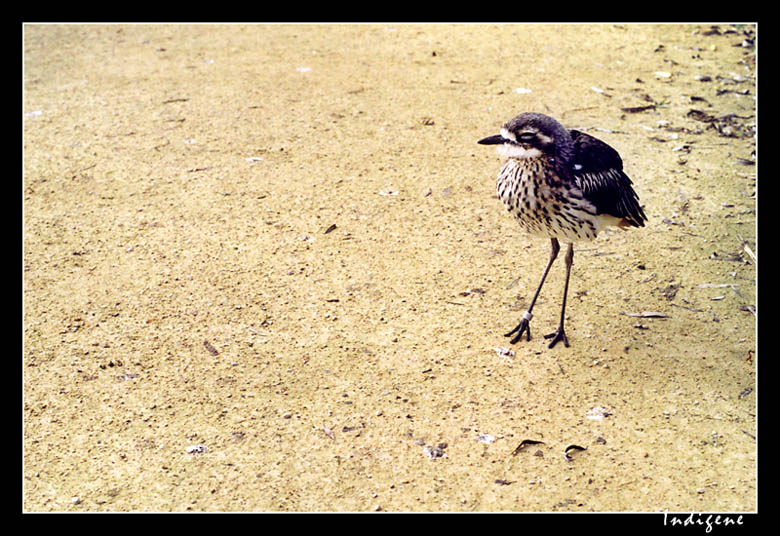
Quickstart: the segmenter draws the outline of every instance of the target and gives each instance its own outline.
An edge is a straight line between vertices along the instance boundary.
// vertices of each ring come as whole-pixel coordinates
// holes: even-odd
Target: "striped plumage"
[[[553,339],[550,347],[562,340],[567,347],[568,341],[563,329],[565,304],[573,252],[573,241],[592,240],[606,225],[615,225],[622,228],[643,226],[646,219],[630,180],[623,170],[623,163],[618,153],[604,142],[578,130],[568,130],[555,120],[545,115],[536,113],[524,113],[507,122],[498,135],[482,139],[478,143],[498,145],[499,152],[507,158],[499,172],[496,185],[498,196],[524,229],[531,234],[550,237],[552,245],[551,256],[532,301],[521,322],[508,336],[516,333],[511,343],[517,342],[525,331],[530,341],[530,327],[531,311],[551,265],[559,250],[558,238],[570,242],[566,258],[567,271],[560,325],[557,332],[550,335]]]

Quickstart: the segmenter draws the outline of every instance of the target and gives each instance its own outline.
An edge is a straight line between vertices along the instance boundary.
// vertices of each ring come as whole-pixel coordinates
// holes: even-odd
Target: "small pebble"
[[[425,446],[424,449],[425,454],[430,458],[435,458],[446,457],[446,454],[443,449],[447,447],[446,443],[440,443],[437,447]]]
[[[489,444],[494,442],[496,438],[493,436],[489,434],[479,434],[476,438],[478,442],[485,443]]]

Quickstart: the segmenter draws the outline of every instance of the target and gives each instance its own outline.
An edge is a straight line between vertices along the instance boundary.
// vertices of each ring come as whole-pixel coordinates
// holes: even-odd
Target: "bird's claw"
[[[531,340],[530,328],[529,319],[523,318],[517,326],[512,330],[504,335],[506,337],[511,337],[512,335],[516,335],[511,339],[510,344],[514,344],[518,342],[522,337],[523,333],[526,333],[526,340],[529,341]]]
[[[543,336],[546,339],[553,339],[548,346],[548,348],[553,348],[558,342],[563,341],[565,348],[570,346],[564,330],[561,326],[554,332]]]

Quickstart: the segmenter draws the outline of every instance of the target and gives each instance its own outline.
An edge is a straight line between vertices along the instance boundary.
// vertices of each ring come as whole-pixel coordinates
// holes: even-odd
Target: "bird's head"
[[[574,154],[574,144],[568,131],[553,118],[539,113],[522,113],[509,121],[500,129],[500,134],[488,137],[478,141],[479,144],[488,145],[498,145],[498,152],[506,157],[521,159],[539,157],[543,155],[553,157],[562,162],[568,162]]]

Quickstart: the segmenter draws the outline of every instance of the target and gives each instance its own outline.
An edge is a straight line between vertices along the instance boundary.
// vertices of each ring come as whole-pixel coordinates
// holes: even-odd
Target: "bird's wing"
[[[594,204],[599,214],[605,213],[623,219],[626,224],[637,227],[645,226],[643,222],[647,219],[638,202],[638,197],[633,189],[631,180],[623,171],[623,163],[618,153],[609,145],[585,133],[575,130],[570,131],[575,148],[571,171],[585,197]]]

